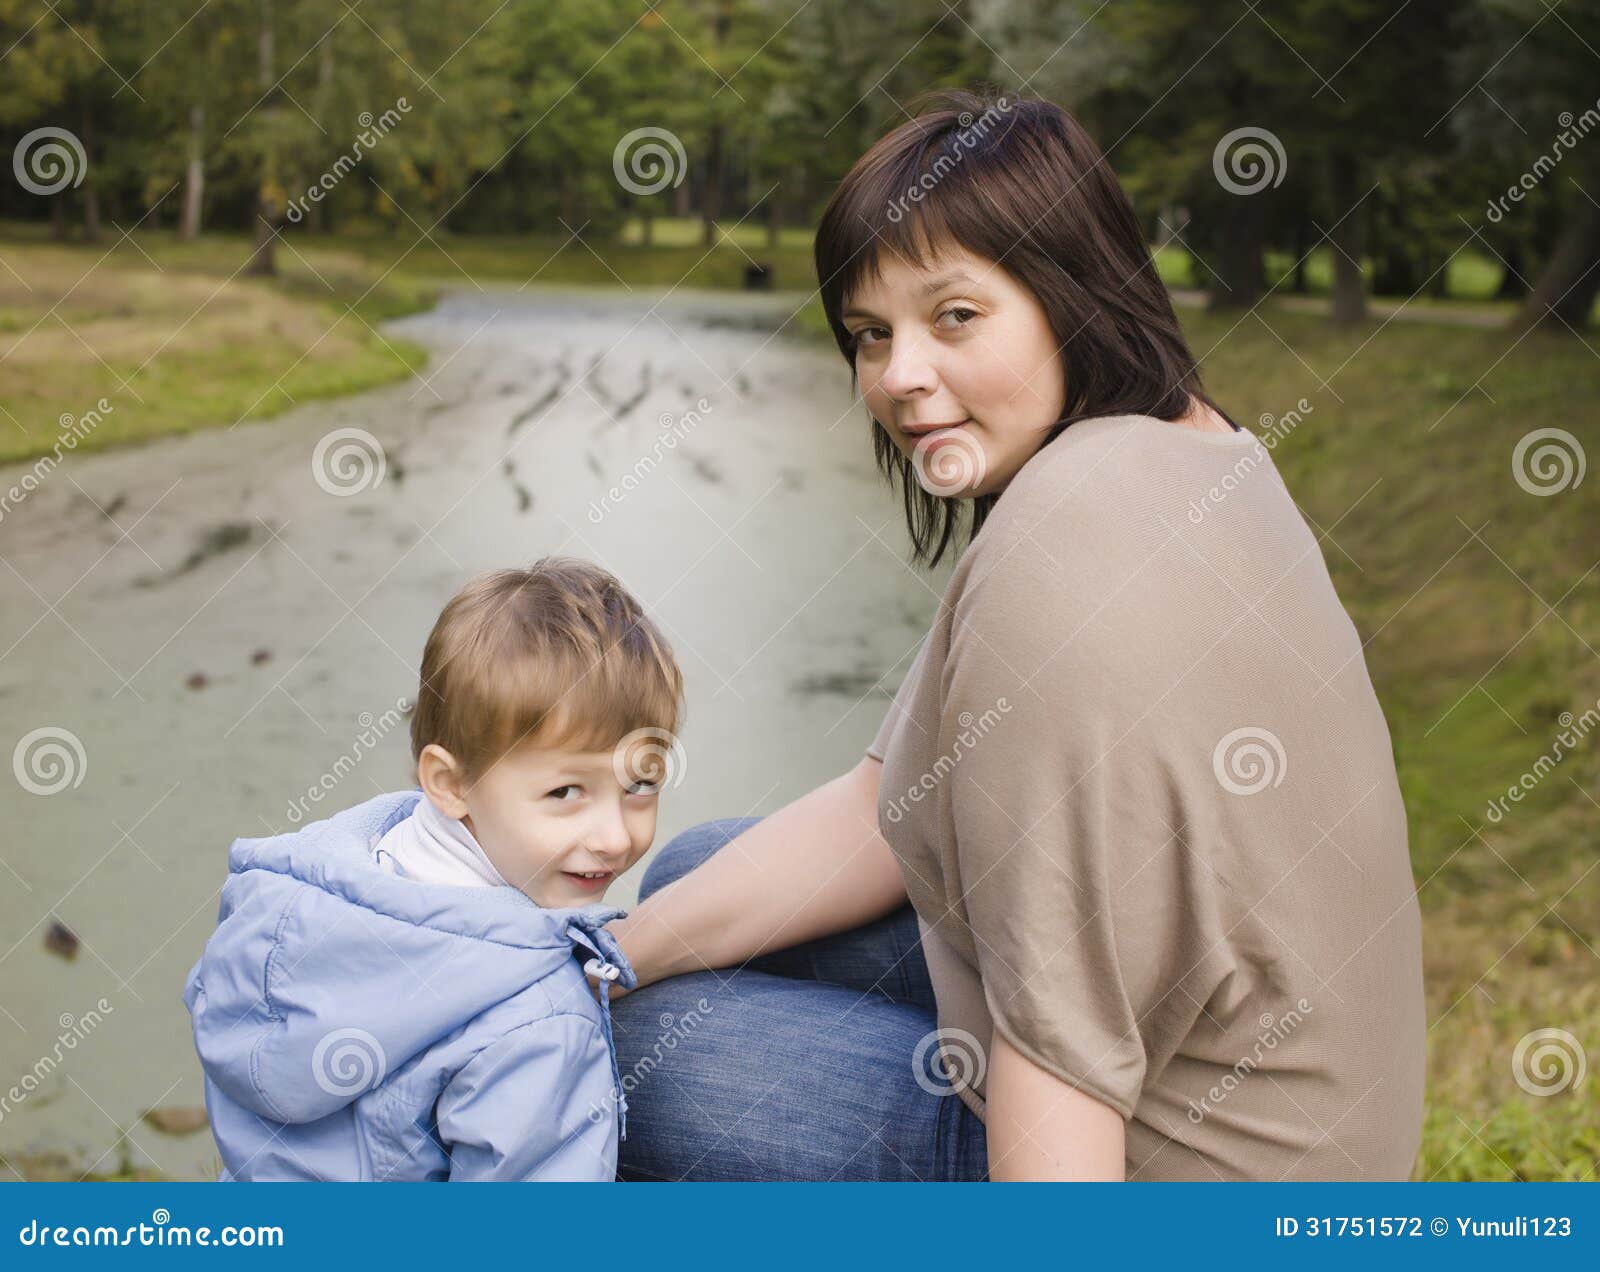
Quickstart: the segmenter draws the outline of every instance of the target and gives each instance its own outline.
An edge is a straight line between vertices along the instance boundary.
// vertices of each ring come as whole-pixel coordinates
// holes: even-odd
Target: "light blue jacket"
[[[612,1180],[625,1104],[612,1044],[607,977],[632,988],[635,978],[604,923],[624,913],[616,908],[543,909],[514,888],[427,885],[386,871],[373,862],[372,844],[413,809],[420,792],[386,794],[295,832],[232,844],[217,927],[185,985],[213,1133],[229,1180]],[[581,957],[602,976],[600,1002],[590,991]]]

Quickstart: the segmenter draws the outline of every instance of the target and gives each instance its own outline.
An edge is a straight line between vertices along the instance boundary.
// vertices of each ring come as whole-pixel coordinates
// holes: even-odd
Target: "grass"
[[[324,248],[280,252],[282,276],[270,282],[237,275],[249,246],[233,236],[180,244],[169,235],[151,234],[113,246],[53,245],[36,235],[8,236],[0,248],[0,462],[69,450],[85,451],[277,414],[303,400],[357,392],[411,374],[426,361],[420,346],[384,338],[374,329],[378,320],[429,306],[434,293],[410,276],[381,274],[359,254]]]
[[[1429,1029],[1428,1116],[1418,1179],[1593,1179],[1600,1168],[1600,1105],[1585,1087],[1538,1098],[1513,1079],[1516,1044],[1533,1030],[1559,1028],[1577,1037],[1600,1065],[1600,852],[1600,728],[1585,738],[1497,822],[1488,807],[1554,746],[1563,711],[1578,716],[1600,701],[1599,473],[1549,498],[1528,494],[1512,477],[1512,449],[1531,428],[1559,426],[1577,437],[1590,464],[1600,464],[1600,357],[1574,336],[1375,320],[1349,328],[1268,306],[1246,318],[1182,311],[1211,392],[1243,423],[1287,413],[1304,397],[1312,411],[1274,450],[1277,465],[1316,528],[1339,593],[1367,645],[1367,661],[1389,720],[1409,818],[1413,864],[1423,910]],[[772,254],[748,226],[708,256],[677,227],[658,222],[659,249],[615,247],[601,261],[585,246],[510,239],[418,244],[374,291],[363,293],[406,250],[390,240],[339,239],[284,252],[285,278],[271,284],[228,278],[245,245],[228,237],[184,245],[153,235],[120,248],[88,275],[89,248],[0,247],[0,259],[35,285],[29,294],[0,269],[0,345],[60,298],[60,311],[147,400],[149,415],[122,397],[95,445],[267,412],[313,392],[345,392],[405,371],[407,351],[390,351],[350,315],[329,329],[350,303],[366,322],[427,302],[427,284],[466,269],[485,278],[640,285],[738,285],[747,253],[776,262],[781,285],[809,285],[800,265],[809,247],[791,232]],[[32,393],[27,419],[82,409],[113,380],[98,358],[48,320],[33,356],[0,362],[0,397],[15,415],[18,388]],[[798,317],[801,331],[829,338],[814,299]],[[204,322],[182,325],[195,300],[218,291]]]
[[[778,288],[810,290],[815,284],[810,232],[786,229],[775,249],[766,245],[765,228],[751,225],[719,227],[717,244],[709,250],[701,245],[701,225],[691,220],[660,219],[653,226],[654,247],[641,246],[639,224],[626,225],[617,242],[593,244],[566,236],[550,237],[523,235],[458,238],[436,233],[430,238],[340,237],[340,247],[362,255],[375,265],[387,266],[400,258],[405,272],[460,284],[472,279],[515,281],[520,283],[629,287],[742,288],[746,268],[758,262],[771,267]]]

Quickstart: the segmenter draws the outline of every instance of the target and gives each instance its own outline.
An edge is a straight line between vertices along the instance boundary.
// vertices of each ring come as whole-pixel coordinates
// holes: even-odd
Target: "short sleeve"
[[[874,738],[865,751],[867,757],[883,762],[886,756],[894,734],[905,716],[907,701],[923,671],[929,642],[925,635],[913,658],[899,689],[889,707]]]
[[[1163,817],[1170,807],[1162,762],[1136,721],[1153,695],[1126,681],[1139,660],[1124,643],[1039,597],[1091,595],[1062,580],[1023,542],[994,571],[968,587],[956,607],[940,719],[940,755],[959,756],[946,778],[964,921],[994,1027],[1034,1063],[1130,1118],[1154,1057],[1187,1034],[1204,1004],[1213,964],[1184,965],[1214,937],[1214,911]]]

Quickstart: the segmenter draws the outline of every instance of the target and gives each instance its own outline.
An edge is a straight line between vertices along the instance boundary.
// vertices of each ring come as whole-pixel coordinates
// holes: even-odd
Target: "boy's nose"
[[[622,866],[632,848],[632,840],[627,824],[618,809],[608,815],[603,814],[599,823],[592,827],[587,842],[590,851],[611,865]]]

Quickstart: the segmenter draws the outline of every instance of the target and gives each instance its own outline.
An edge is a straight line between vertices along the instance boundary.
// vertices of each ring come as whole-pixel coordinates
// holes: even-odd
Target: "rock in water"
[[[45,948],[49,951],[69,960],[75,958],[80,942],[74,933],[65,924],[53,919],[44,937]]]

